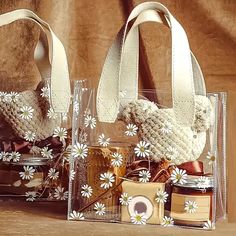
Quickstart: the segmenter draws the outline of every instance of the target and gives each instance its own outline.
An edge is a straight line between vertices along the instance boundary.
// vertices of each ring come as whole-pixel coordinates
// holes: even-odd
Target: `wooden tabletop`
[[[190,236],[190,230],[177,228],[165,228],[157,226],[137,226],[121,224],[86,222],[78,222],[66,221],[66,204],[50,203],[41,202],[37,203],[13,202],[5,202],[0,202],[0,236],[66,236],[70,236],[74,235],[78,236],[82,235],[89,236],[104,236],[109,235],[126,236],[156,235],[160,236],[165,235],[171,236],[178,235],[182,236],[186,235]],[[215,231],[207,232],[203,231],[203,235],[236,236],[236,223],[232,224],[222,222],[217,224],[217,228]],[[199,236],[200,230],[191,230],[191,236]]]

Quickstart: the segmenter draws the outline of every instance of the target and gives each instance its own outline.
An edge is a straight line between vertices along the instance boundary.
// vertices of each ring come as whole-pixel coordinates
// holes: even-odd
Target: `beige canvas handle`
[[[50,90],[50,100],[52,108],[55,112],[66,113],[69,108],[71,96],[70,83],[68,67],[67,58],[66,53],[64,47],[61,42],[56,36],[48,24],[37,16],[36,14],[29,10],[25,9],[20,9],[0,15],[0,26],[6,25],[11,23],[17,20],[23,19],[30,20],[34,22],[40,26],[42,30],[46,33],[47,38],[49,47],[49,60],[51,63],[51,69]]]

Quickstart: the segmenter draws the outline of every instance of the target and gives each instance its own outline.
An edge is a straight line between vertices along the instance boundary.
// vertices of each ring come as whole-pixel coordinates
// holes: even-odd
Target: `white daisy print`
[[[213,164],[215,161],[215,156],[213,156],[209,151],[206,157],[209,161],[208,163],[209,165],[213,165]]]
[[[91,127],[89,128],[94,129],[96,126],[96,119],[90,115],[87,115],[85,118],[84,123],[86,127]]]
[[[111,165],[115,167],[120,167],[122,165],[123,159],[122,155],[116,152],[117,153],[113,153],[112,156]]]
[[[203,229],[209,230],[213,228],[214,228],[212,222],[210,220],[206,220],[208,221],[204,223]]]
[[[139,172],[139,182],[143,182],[144,183],[149,182],[149,180],[151,177],[151,173],[148,171],[143,170]]]
[[[2,102],[6,102],[7,98],[7,93],[5,92],[0,92],[0,101]]]
[[[209,187],[210,183],[210,179],[208,177],[202,176],[200,177],[196,180],[197,186],[199,188],[204,188]]]
[[[132,199],[132,196],[128,196],[128,194],[127,193],[123,193],[119,199],[119,200],[122,206],[123,205],[128,206]]]
[[[92,187],[86,184],[81,187],[82,188],[81,193],[81,194],[83,197],[90,198],[92,195],[93,191]]]
[[[9,160],[8,159],[8,157],[9,153],[3,151],[3,152],[0,153],[0,160],[5,161]]]
[[[141,225],[145,225],[147,221],[147,217],[145,213],[144,212],[142,213],[138,213],[136,210],[132,216],[131,214],[131,219],[130,217],[132,223],[134,224]]]
[[[8,103],[12,102],[12,100],[10,94],[6,94],[4,100],[7,104]]]
[[[59,175],[59,174],[58,170],[57,172],[55,168],[50,168],[48,173],[48,177],[53,180],[54,180],[58,179]]]
[[[70,213],[69,218],[73,220],[84,220],[85,218],[83,214],[84,213],[76,212],[74,209],[74,211]]]
[[[49,98],[50,94],[50,90],[48,86],[44,86],[46,87],[41,88],[41,94],[39,94],[43,97]]]
[[[135,153],[137,156],[138,157],[149,157],[150,153],[150,152],[149,148],[150,144],[144,141],[140,141],[136,146],[134,149]]]
[[[16,92],[12,92],[9,94],[11,98],[12,103],[13,102],[17,102],[19,98],[20,94],[19,96],[19,93]]]
[[[34,110],[32,107],[28,106],[22,106],[24,107],[20,108],[20,114],[19,116],[23,119],[28,120],[32,119]]]
[[[174,148],[170,146],[166,149],[166,150],[165,154],[168,160],[171,161],[176,160],[174,159],[178,158],[179,154],[176,148]]]
[[[172,131],[173,125],[172,124],[168,122],[169,123],[162,124],[162,125],[159,130],[161,131],[159,132],[163,135],[167,135],[171,133]]]
[[[165,191],[161,190],[158,190],[156,194],[156,198],[155,199],[157,203],[161,203],[162,204],[166,202],[167,200],[168,195]]]
[[[23,166],[24,171],[20,172],[19,173],[20,177],[24,180],[24,179],[29,180],[33,178],[35,171],[36,170],[32,167],[28,166]]]
[[[85,159],[87,157],[88,153],[88,148],[86,144],[82,144],[77,142],[73,147],[72,150],[72,155],[74,158],[78,158]]]
[[[35,140],[36,136],[36,134],[34,132],[28,131],[25,133],[24,139],[27,141],[33,142]]]
[[[41,149],[41,153],[42,157],[48,158],[49,159],[53,159],[52,151],[54,150],[47,148],[49,147],[45,147]]]
[[[174,225],[174,221],[173,218],[165,216],[162,221],[161,225],[165,227],[169,227]]]
[[[35,191],[30,191],[25,193],[26,199],[26,201],[31,201],[32,202],[36,200],[37,194]]]
[[[50,108],[47,113],[47,115],[49,118],[50,119],[57,119],[58,118],[58,114],[54,112],[55,111],[51,108]]]
[[[102,133],[103,134],[99,135],[98,141],[99,145],[104,146],[102,147],[107,147],[108,146],[110,142],[110,138],[106,138],[104,134]]]
[[[55,189],[54,195],[54,199],[55,198],[58,200],[66,200],[68,197],[68,191],[65,191],[64,193],[64,188],[59,186]]]
[[[100,185],[100,186],[105,189],[109,189],[111,186],[112,188],[112,186],[115,181],[115,179],[112,173],[108,172],[104,173],[100,175],[100,180],[104,182]]]
[[[187,213],[195,213],[197,210],[198,206],[196,202],[194,201],[189,201],[185,202],[185,208],[184,208]]]
[[[94,212],[100,216],[103,216],[105,214],[105,210],[106,210],[105,204],[104,204],[97,202],[94,207],[94,210],[96,210],[96,212]]]
[[[67,137],[67,130],[65,128],[57,127],[54,131],[53,137],[59,137],[60,141],[64,141]]]
[[[186,170],[179,169],[177,166],[173,171],[170,178],[175,185],[175,183],[182,184],[186,183],[187,179],[187,177]]]
[[[7,152],[3,159],[3,161],[10,162],[12,159],[11,155]]]
[[[13,152],[9,154],[13,162],[19,162],[21,155],[19,152],[14,152],[16,151]]]
[[[76,172],[73,170],[71,170],[70,173],[70,179],[71,181],[74,180]]]
[[[136,125],[132,124],[129,124],[126,126],[127,130],[126,132],[125,130],[125,134],[128,136],[135,136],[137,133],[138,127]]]

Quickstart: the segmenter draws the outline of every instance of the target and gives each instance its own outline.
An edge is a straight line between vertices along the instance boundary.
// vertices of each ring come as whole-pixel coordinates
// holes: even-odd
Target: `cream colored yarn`
[[[48,98],[41,96],[41,88],[46,85],[46,81],[42,81],[38,86],[37,90],[33,91],[24,91],[19,93],[19,96],[16,102],[6,102],[0,101],[0,113],[2,117],[15,133],[16,136],[20,138],[24,138],[27,131],[33,132],[36,136],[35,140],[41,140],[49,137],[53,135],[54,129],[58,126],[60,126],[60,116],[55,119],[50,119],[47,115],[50,106]],[[24,119],[20,117],[20,109],[24,106],[32,107],[34,110],[32,119]]]
[[[196,98],[196,109],[195,114],[196,118],[192,127],[184,127],[178,124],[177,123],[174,114],[173,109],[159,109],[156,104],[147,100],[137,100],[128,104],[123,107],[123,111],[121,113],[121,119],[128,123],[132,123],[137,125],[139,129],[138,132],[139,138],[149,143],[150,144],[151,158],[156,161],[160,161],[162,157],[178,165],[188,161],[193,161],[199,158],[205,146],[206,140],[206,132],[210,125],[210,118],[213,112],[209,99],[206,97],[198,95]]]

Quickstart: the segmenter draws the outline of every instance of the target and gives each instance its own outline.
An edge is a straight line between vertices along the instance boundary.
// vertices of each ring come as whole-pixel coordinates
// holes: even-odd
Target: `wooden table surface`
[[[167,228],[155,226],[135,226],[131,225],[106,223],[84,222],[78,222],[66,221],[66,204],[60,204],[36,203],[10,202],[0,202],[0,236],[70,236],[74,235],[78,236],[82,235],[87,236],[104,236],[108,235],[127,236],[156,235],[160,236],[165,235],[172,236],[177,235],[186,236],[184,235],[193,236],[199,236],[200,232],[204,235],[219,236],[236,236],[236,223],[232,224],[221,222],[217,224],[217,230],[208,232],[204,231],[175,228]]]

